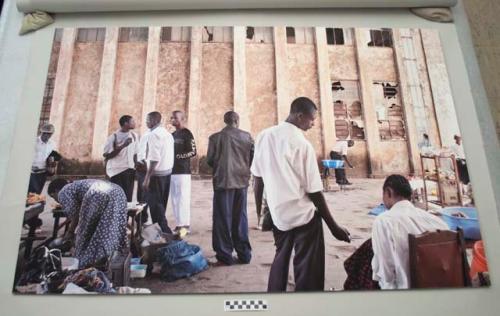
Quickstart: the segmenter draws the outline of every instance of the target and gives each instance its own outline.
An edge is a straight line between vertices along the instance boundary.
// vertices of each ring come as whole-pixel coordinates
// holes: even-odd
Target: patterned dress
[[[75,215],[79,217],[78,225],[76,230],[75,247],[75,255],[78,260],[80,268],[90,265],[105,257],[109,257],[115,250],[121,250],[128,246],[128,241],[126,232],[127,224],[127,200],[124,192],[120,187],[112,183],[101,180],[79,180],[65,186],[60,192],[58,196],[59,202],[63,207],[65,214],[69,218]]]

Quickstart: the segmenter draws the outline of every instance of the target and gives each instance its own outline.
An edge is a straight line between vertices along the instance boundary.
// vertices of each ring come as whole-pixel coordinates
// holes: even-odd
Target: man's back
[[[421,234],[428,231],[445,230],[449,229],[445,222],[439,218],[425,211],[415,207],[410,201],[405,200],[394,204],[390,210],[378,216],[373,225],[372,234],[372,242],[374,253],[372,264],[374,280],[378,280],[382,289],[405,288],[409,288],[409,255],[408,234]]]
[[[254,175],[263,178],[268,203],[274,223],[279,229],[285,231],[304,225],[310,221],[314,215],[315,206],[306,194],[319,192],[323,189],[314,149],[299,129],[291,123],[284,122],[276,126],[264,130],[257,138],[256,149],[252,171]]]
[[[249,133],[234,127],[227,126],[221,131],[210,136],[207,158],[208,163],[213,166],[214,171],[213,176],[214,187],[217,189],[235,189],[247,187],[250,179],[250,169],[253,153],[253,140]]]

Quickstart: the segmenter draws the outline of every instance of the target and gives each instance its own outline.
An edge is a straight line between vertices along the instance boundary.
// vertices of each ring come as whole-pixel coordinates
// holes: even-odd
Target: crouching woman
[[[74,255],[79,261],[79,268],[89,267],[103,259],[109,257],[115,250],[122,251],[128,247],[128,241],[126,232],[127,222],[127,199],[122,189],[113,183],[101,180],[80,180],[70,183],[62,179],[56,179],[48,186],[48,194],[61,205],[65,214],[70,221],[70,225],[63,239],[74,240]]]

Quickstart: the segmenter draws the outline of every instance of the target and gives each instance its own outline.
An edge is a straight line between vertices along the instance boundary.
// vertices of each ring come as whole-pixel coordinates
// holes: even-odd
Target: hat
[[[41,129],[41,133],[46,133],[53,134],[55,130],[54,126],[51,124],[44,124]]]

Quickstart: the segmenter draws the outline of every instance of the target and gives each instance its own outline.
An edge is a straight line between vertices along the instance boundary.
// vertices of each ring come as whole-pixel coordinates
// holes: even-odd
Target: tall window
[[[120,28],[118,41],[121,42],[147,42],[148,40],[148,27],[126,27],[124,28]]]
[[[360,100],[360,93],[358,81],[350,81],[346,80],[344,81],[336,81],[332,83],[332,92],[334,103],[335,130],[337,139],[344,139],[348,138],[361,140],[365,139],[362,104]]]
[[[78,31],[76,41],[79,42],[104,42],[105,36],[105,32],[106,32],[105,28],[80,28],[82,29],[78,29]]]
[[[246,30],[246,42],[249,43],[265,43],[270,44],[274,42],[273,37],[273,29],[270,27],[247,27]]]
[[[162,27],[161,30],[161,41],[162,43],[171,42],[189,42],[191,39],[191,31],[190,27]]]
[[[349,28],[344,29],[342,28],[326,28],[326,32],[327,42],[328,45],[353,45],[353,29]]]
[[[383,28],[381,29],[371,29],[369,32],[369,36],[370,40],[367,45],[373,47],[393,47],[392,29]]]
[[[206,43],[229,43],[233,42],[233,34],[232,27],[209,27],[205,26],[203,29],[202,38],[203,42]]]
[[[392,82],[374,82],[373,84],[375,100],[375,106],[379,128],[380,140],[404,140],[406,137],[403,109],[401,103],[400,91],[398,83]]]
[[[314,36],[314,32],[312,27],[287,27],[286,30],[287,39],[287,43],[292,44],[313,44],[315,43]]]

